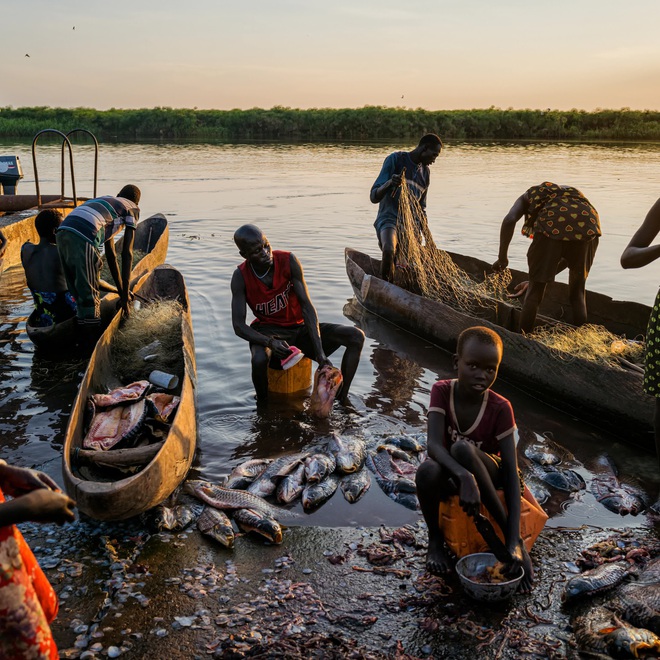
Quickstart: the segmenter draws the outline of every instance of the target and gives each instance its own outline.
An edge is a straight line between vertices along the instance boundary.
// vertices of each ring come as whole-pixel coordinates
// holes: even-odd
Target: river
[[[401,430],[424,430],[430,389],[435,379],[452,375],[451,356],[372,318],[364,321],[368,338],[351,392],[355,413],[337,408],[327,422],[315,423],[296,404],[274,406],[265,414],[256,414],[247,344],[235,336],[231,327],[229,281],[240,258],[231,238],[240,224],[255,223],[266,233],[275,249],[293,250],[303,264],[309,289],[321,321],[350,323],[342,312],[352,293],[344,268],[343,250],[346,245],[377,255],[378,251],[373,225],[376,207],[369,202],[369,190],[388,152],[414,146],[406,144],[102,144],[101,148],[98,194],[114,194],[126,183],[136,183],[142,190],[141,217],[162,211],[171,223],[168,261],[184,273],[192,305],[198,372],[199,441],[194,473],[216,481],[242,459],[296,450],[333,430],[369,436]],[[588,284],[589,288],[619,298],[651,303],[657,290],[658,265],[631,272],[619,267],[619,254],[658,196],[657,173],[660,162],[659,144],[467,143],[447,145],[433,167],[428,202],[429,222],[438,246],[495,261],[501,220],[520,193],[546,179],[579,187],[599,210],[604,234]],[[60,457],[64,428],[83,364],[55,364],[36,355],[24,329],[31,306],[20,267],[3,273],[0,304],[0,456],[16,464],[39,467],[61,481]],[[550,431],[582,461],[587,479],[593,460],[605,450],[614,458],[624,480],[635,477],[655,499],[658,487],[657,465],[652,455],[630,451],[624,441],[609,437],[532,398],[501,380],[494,388],[511,399],[520,428],[538,433]],[[374,484],[365,498],[351,506],[338,496],[301,522],[321,526],[399,524],[417,519],[417,515],[390,501]],[[643,524],[643,517],[623,519],[604,510],[587,491],[578,497],[556,496],[548,505],[553,525],[579,525],[588,520],[602,525]],[[59,192],[59,147],[42,145],[38,152],[41,189],[45,194]],[[78,195],[92,195],[92,150],[82,144],[75,151]],[[32,193],[34,179],[28,143],[3,142],[2,153],[20,155],[25,175],[18,192]],[[527,241],[517,232],[510,251],[511,266],[525,270]]]

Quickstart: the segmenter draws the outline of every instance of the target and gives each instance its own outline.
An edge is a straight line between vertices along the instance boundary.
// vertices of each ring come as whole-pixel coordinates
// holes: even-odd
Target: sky
[[[220,109],[284,106],[297,108],[382,106],[435,109],[499,108],[572,109],[623,108],[660,110],[660,0],[555,0],[546,3],[535,0],[342,0],[111,0],[2,0],[2,65],[0,106],[90,107],[99,109],[157,107]]]

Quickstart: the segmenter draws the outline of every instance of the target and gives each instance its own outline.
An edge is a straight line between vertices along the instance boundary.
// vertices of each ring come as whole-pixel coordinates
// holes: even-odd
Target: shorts
[[[527,253],[529,280],[535,282],[541,282],[545,283],[554,281],[559,263],[562,258],[566,260],[570,272],[580,275],[586,280],[594,259],[598,243],[598,236],[588,241],[566,241],[553,239],[541,234],[536,234],[534,237]]]
[[[649,320],[646,338],[646,357],[643,386],[646,393],[652,396],[660,397],[660,294],[660,290],[656,297]]]
[[[263,334],[286,342],[291,346],[295,346],[300,349],[305,356],[311,359],[316,360],[314,348],[306,326],[302,324],[298,326],[280,326],[265,324],[254,324],[254,329]],[[325,323],[320,323],[319,328],[322,345],[325,355],[329,356],[339,348],[341,344],[335,340],[328,339],[334,330],[345,327],[339,324]],[[271,355],[270,367],[274,369],[281,369],[281,360]]]
[[[387,228],[391,228],[396,229],[397,225],[397,218],[395,217],[387,216],[383,218],[377,218],[374,224],[378,240],[379,247],[382,249],[381,239],[380,235],[383,230]]]
[[[77,317],[80,321],[93,323],[100,322],[100,298],[99,279],[102,263],[100,254],[96,247],[76,233],[66,230],[61,230],[56,232],[56,241],[60,259],[69,291],[77,303]]]
[[[502,460],[500,456],[496,454],[489,454],[485,454],[494,461],[498,469],[498,471],[501,470],[502,464]],[[520,489],[521,496],[524,495],[525,488],[524,478],[522,472],[518,467],[518,474]]]

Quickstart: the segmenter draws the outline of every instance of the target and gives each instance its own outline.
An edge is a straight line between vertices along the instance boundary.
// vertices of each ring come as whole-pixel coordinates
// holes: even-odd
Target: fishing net
[[[477,307],[496,307],[498,300],[506,300],[507,288],[512,278],[510,271],[506,270],[501,272],[485,275],[482,281],[477,281],[457,265],[445,251],[438,249],[429,230],[424,210],[411,192],[404,174],[401,181],[397,225],[397,238],[395,283],[431,299],[438,300],[462,311],[472,311]]]
[[[184,368],[181,332],[181,320],[183,309],[179,302],[167,300],[151,302],[133,311],[113,338],[111,348],[111,359],[115,375],[125,384],[146,379],[154,369],[170,374],[181,375]]]
[[[111,283],[113,282],[109,267],[108,268],[107,260],[103,256],[100,278],[105,281]],[[146,256],[147,253],[141,250],[133,250],[132,268],[142,259]],[[117,255],[117,260],[119,271],[121,274],[122,262],[122,254]]]
[[[611,367],[619,367],[627,362],[632,363],[643,363],[645,350],[643,342],[638,340],[627,340],[612,333],[602,326],[588,324],[578,327],[573,327],[559,324],[555,326],[547,326],[535,329],[528,337],[558,351],[587,360],[604,364]]]

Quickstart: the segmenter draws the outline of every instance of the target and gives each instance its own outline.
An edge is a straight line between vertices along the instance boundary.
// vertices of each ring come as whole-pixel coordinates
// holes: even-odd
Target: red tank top
[[[300,325],[304,323],[300,302],[294,291],[291,278],[290,257],[290,252],[276,250],[272,252],[273,262],[273,285],[270,289],[254,273],[247,260],[238,266],[244,280],[246,289],[246,301],[256,318],[253,324],[260,323],[281,326],[291,326]]]

